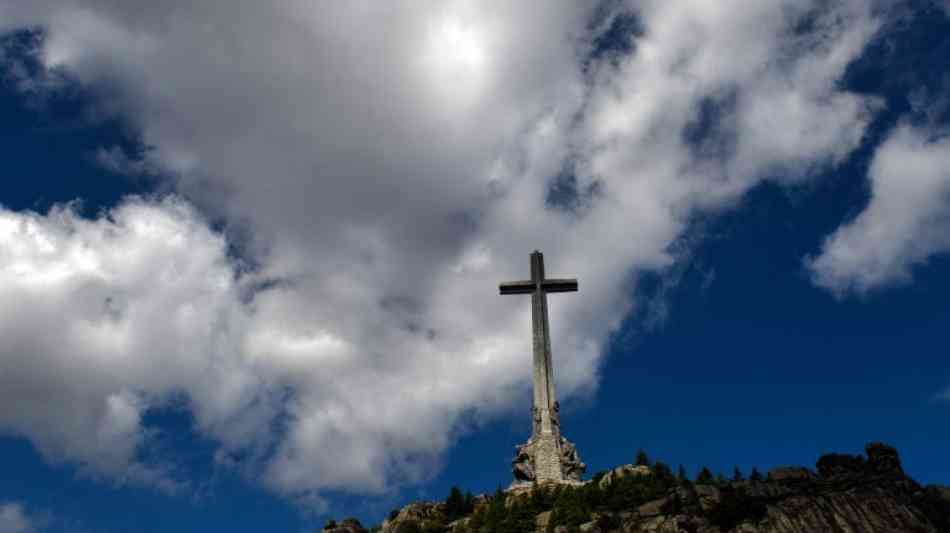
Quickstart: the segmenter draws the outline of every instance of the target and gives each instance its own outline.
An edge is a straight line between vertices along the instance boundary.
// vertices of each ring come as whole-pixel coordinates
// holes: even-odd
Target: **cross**
[[[536,249],[531,255],[531,280],[500,283],[500,295],[513,294],[532,294],[533,351],[533,382],[534,394],[533,403],[535,418],[533,434],[558,432],[557,409],[555,398],[546,295],[550,292],[571,292],[579,290],[577,279],[545,279],[543,255]]]

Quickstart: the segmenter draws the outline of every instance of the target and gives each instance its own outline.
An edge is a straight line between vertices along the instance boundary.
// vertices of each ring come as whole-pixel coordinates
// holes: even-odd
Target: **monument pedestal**
[[[563,478],[561,466],[560,449],[560,444],[557,438],[554,434],[549,433],[540,435],[533,441],[534,456],[535,481],[540,483],[548,481],[559,481]]]
[[[512,469],[515,479],[511,485],[510,489],[532,487],[537,484],[565,484],[578,485],[582,484],[581,477],[587,466],[581,461],[574,444],[569,441],[564,437],[551,433],[544,433],[533,437],[526,443],[516,447],[516,455],[512,462]]]

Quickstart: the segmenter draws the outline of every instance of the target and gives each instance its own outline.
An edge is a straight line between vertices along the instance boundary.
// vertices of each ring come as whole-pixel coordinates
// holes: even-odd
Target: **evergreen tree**
[[[695,483],[699,485],[710,485],[714,483],[714,477],[712,473],[708,468],[704,466],[699,473],[696,478]]]
[[[465,498],[458,486],[453,486],[445,502],[445,512],[447,520],[451,522],[465,515]]]
[[[505,500],[506,497],[499,485],[496,491],[495,495],[492,497],[485,515],[484,524],[488,531],[499,531],[506,515]]]
[[[759,471],[758,471],[756,467],[753,467],[753,468],[750,475],[750,480],[756,482],[761,482],[763,478]]]
[[[724,475],[720,472],[716,476],[715,484],[720,486],[724,485],[728,482],[727,481]]]
[[[734,469],[733,477],[733,481],[740,481],[744,480],[744,477],[741,471],[738,466],[735,466]]]
[[[565,487],[559,490],[555,499],[553,511],[551,517],[551,524],[552,528],[561,525],[567,526],[570,531],[582,524],[590,520],[590,509],[582,495],[580,490],[573,487]]]
[[[649,466],[650,462],[649,457],[643,449],[638,449],[636,456],[635,464],[639,466]]]
[[[659,460],[654,463],[653,469],[654,475],[659,482],[672,485],[675,481],[675,477],[669,466]]]
[[[530,532],[534,530],[536,526],[536,518],[537,512],[533,509],[529,498],[517,498],[508,509],[504,520],[496,531],[499,533],[519,533]]]
[[[689,481],[687,473],[684,465],[680,464],[678,469],[677,476],[677,481],[681,483],[681,484],[686,483]]]

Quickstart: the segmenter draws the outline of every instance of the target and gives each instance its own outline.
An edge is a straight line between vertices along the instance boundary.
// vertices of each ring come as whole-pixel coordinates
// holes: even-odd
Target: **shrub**
[[[465,531],[493,533],[522,533],[528,531],[534,531],[536,522],[536,515],[543,510],[542,507],[548,497],[549,491],[543,490],[534,491],[529,497],[521,497],[514,499],[509,507],[505,507],[506,496],[499,488],[486,506],[481,507],[473,514]]]
[[[670,488],[674,485],[673,481],[660,479],[654,476],[628,476],[619,479],[607,487],[607,491],[603,498],[606,505],[606,510],[617,511],[633,509],[644,503],[664,497]]]
[[[558,491],[554,504],[550,522],[549,523],[549,531],[553,530],[555,527],[563,525],[568,527],[568,529],[573,529],[590,520],[591,509],[586,498],[582,495],[581,491],[573,487],[566,487]]]
[[[504,521],[506,513],[505,504],[505,495],[499,486],[494,496],[491,499],[484,517],[484,526],[489,531],[493,532],[498,531],[501,524]]]
[[[738,490],[722,490],[719,503],[708,512],[707,516],[711,524],[718,526],[723,531],[731,530],[744,521],[749,521],[756,523],[762,520],[767,515],[767,506],[761,499],[748,495],[743,489]]]

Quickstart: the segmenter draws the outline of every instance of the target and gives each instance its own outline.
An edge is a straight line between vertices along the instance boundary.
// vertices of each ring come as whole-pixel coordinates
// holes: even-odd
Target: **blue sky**
[[[0,201],[0,379],[4,407],[0,412],[0,531],[308,531],[332,517],[356,516],[371,524],[410,500],[443,498],[453,484],[479,493],[509,484],[513,447],[528,437],[530,339],[527,300],[497,297],[496,283],[528,276],[528,252],[544,250],[549,276],[579,277],[579,293],[551,296],[553,351],[566,432],[593,473],[632,460],[637,448],[690,472],[812,463],[825,451],[860,453],[869,440],[897,446],[907,472],[921,483],[949,483],[950,364],[944,346],[950,323],[950,192],[949,5],[937,2],[789,2],[739,11],[722,4],[605,3],[594,9],[565,4],[539,11],[528,6],[447,4],[313,13],[306,3],[198,9],[186,2],[147,7],[72,0],[18,5],[0,1],[0,133],[5,153]]]

